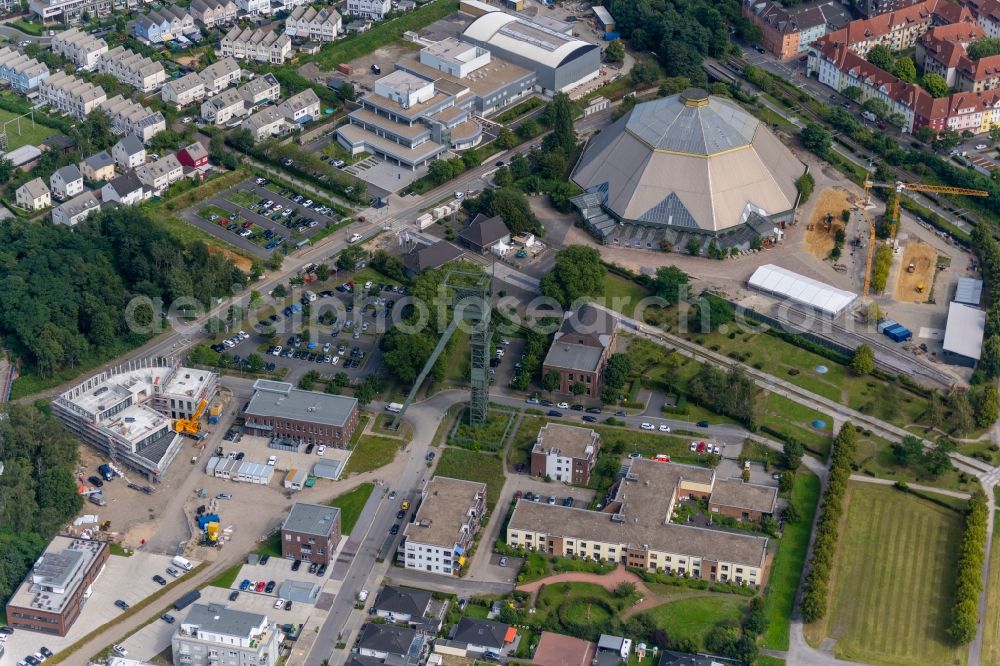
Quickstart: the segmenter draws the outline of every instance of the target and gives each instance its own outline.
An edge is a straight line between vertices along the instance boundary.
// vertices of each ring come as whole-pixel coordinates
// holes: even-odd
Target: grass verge
[[[771,570],[767,592],[765,609],[769,622],[768,629],[763,636],[762,646],[773,649],[787,650],[789,646],[790,623],[797,589],[805,559],[820,492],[819,478],[812,473],[800,471],[796,477],[789,502],[797,508],[801,517],[797,523],[786,524]]]
[[[374,483],[365,483],[352,490],[337,497],[330,501],[329,505],[339,508],[341,512],[341,530],[343,535],[349,535],[357,522],[364,507],[374,489]]]
[[[349,460],[344,472],[346,476],[357,473],[368,472],[391,463],[403,442],[397,439],[366,435],[360,438],[358,445],[354,446]]]
[[[242,567],[242,562],[234,565],[225,571],[217,577],[208,583],[208,585],[227,589],[230,588],[235,581]]]

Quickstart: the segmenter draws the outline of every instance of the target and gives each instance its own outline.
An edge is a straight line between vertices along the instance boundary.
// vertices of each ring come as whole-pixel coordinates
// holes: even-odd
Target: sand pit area
[[[918,241],[911,241],[905,245],[894,292],[894,299],[903,302],[925,302],[932,287],[937,257],[937,252],[934,247],[926,243]],[[915,271],[911,273],[906,268],[912,263]],[[922,293],[917,290],[918,285],[923,285]]]
[[[842,211],[852,209],[848,194],[845,190],[834,188],[828,188],[821,192],[815,205],[806,231],[805,242],[810,254],[820,259],[827,259],[833,247],[836,231],[845,228],[845,224],[841,218]]]

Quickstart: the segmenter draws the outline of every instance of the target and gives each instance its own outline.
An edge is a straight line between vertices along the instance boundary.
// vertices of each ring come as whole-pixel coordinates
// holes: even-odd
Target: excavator
[[[984,197],[989,196],[989,192],[983,190],[897,181],[896,183],[882,183],[866,180],[864,184],[864,199],[859,208],[869,226],[870,236],[867,252],[863,298],[867,300],[870,292],[872,266],[876,242],[875,224],[867,212],[870,201],[871,190],[876,188],[883,189],[892,189],[896,191],[897,196],[893,198],[889,216],[891,227],[889,238],[891,242],[895,240],[897,234],[900,218],[900,196],[905,191]]]
[[[187,418],[177,419],[174,423],[174,428],[177,433],[196,435],[200,432],[200,418],[204,412],[208,405],[207,401],[203,399],[199,403],[197,408],[191,418]]]

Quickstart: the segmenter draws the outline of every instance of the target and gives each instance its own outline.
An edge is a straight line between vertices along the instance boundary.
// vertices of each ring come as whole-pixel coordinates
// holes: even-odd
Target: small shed
[[[305,470],[291,469],[286,475],[284,482],[284,488],[291,490],[301,490],[308,476]]]
[[[278,592],[278,597],[298,603],[315,604],[321,589],[316,584],[304,581],[286,580],[279,585]]]
[[[318,461],[314,464],[313,473],[315,477],[333,480],[339,479],[343,465],[339,460],[330,459]]]
[[[979,306],[981,301],[983,288],[983,280],[965,277],[959,279],[954,300],[954,302],[960,303],[968,305]]]
[[[615,31],[616,25],[615,20],[607,9],[604,6],[599,5],[591,7],[598,26],[605,32],[611,32]]]
[[[269,465],[244,461],[239,466],[235,474],[230,473],[230,479],[260,485],[265,485],[269,484],[274,472],[274,467]]]

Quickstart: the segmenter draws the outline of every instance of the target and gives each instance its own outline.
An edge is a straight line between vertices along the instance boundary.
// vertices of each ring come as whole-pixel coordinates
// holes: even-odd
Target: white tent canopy
[[[856,294],[823,283],[772,264],[766,264],[758,268],[749,279],[748,284],[750,288],[762,291],[779,298],[784,298],[832,317],[836,317],[852,304],[857,298]]]

